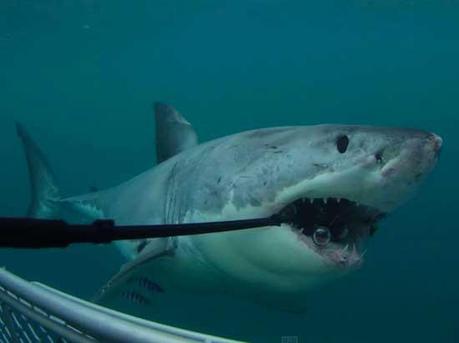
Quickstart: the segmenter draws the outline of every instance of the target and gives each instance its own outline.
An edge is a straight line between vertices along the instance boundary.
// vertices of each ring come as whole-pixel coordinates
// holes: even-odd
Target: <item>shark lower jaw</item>
[[[376,223],[386,215],[377,209],[347,199],[335,198],[300,198],[290,203],[279,212],[282,220],[305,246],[323,259],[325,263],[338,268],[354,268],[360,266],[363,261],[365,241],[376,232]]]

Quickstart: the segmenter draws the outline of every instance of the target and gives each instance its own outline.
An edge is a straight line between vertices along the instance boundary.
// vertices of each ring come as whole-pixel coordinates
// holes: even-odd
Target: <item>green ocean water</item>
[[[47,153],[66,195],[85,193],[91,187],[103,188],[115,185],[149,168],[155,163],[154,126],[151,105],[156,99],[173,104],[192,122],[203,141],[244,130],[263,127],[325,123],[362,124],[414,127],[436,132],[444,138],[444,146],[438,166],[416,197],[385,220],[371,244],[364,267],[354,274],[312,292],[308,300],[309,310],[300,316],[267,309],[257,318],[246,318],[242,310],[216,334],[257,342],[281,342],[282,336],[295,336],[302,342],[459,342],[459,227],[457,223],[459,183],[459,2],[454,0],[338,0],[306,1],[272,0],[194,1],[1,0],[0,9],[0,216],[24,215],[30,197],[26,166],[14,128],[15,119],[25,124]],[[113,248],[87,246],[58,251],[0,251],[0,264],[28,279],[38,280],[75,295],[88,298],[118,269],[123,260]],[[252,333],[242,335],[237,328],[242,325],[252,327]]]

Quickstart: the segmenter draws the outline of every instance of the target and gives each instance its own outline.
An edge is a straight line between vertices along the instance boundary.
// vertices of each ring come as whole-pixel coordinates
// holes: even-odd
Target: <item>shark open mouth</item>
[[[283,218],[283,221],[289,225],[302,237],[311,239],[319,250],[325,248],[329,245],[337,246],[350,246],[354,249],[358,249],[361,241],[365,238],[374,234],[376,230],[376,223],[386,215],[384,213],[374,208],[360,204],[350,200],[335,198],[318,198],[314,199],[308,198],[301,198],[287,205],[280,213]]]

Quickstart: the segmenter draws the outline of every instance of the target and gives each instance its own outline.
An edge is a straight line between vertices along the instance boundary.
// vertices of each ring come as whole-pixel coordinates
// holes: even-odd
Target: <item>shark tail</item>
[[[16,123],[17,134],[21,141],[23,146],[28,166],[31,190],[31,201],[27,214],[29,217],[42,218],[51,218],[56,217],[58,210],[58,201],[60,197],[60,193],[56,183],[54,175],[50,167],[44,154],[25,129],[20,123]]]

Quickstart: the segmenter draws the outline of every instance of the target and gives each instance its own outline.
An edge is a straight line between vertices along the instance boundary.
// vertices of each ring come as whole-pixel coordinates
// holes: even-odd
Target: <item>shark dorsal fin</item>
[[[181,152],[198,144],[198,138],[196,133],[191,124],[177,111],[173,107],[163,103],[154,103],[156,127],[156,145],[157,163],[160,163]]]

